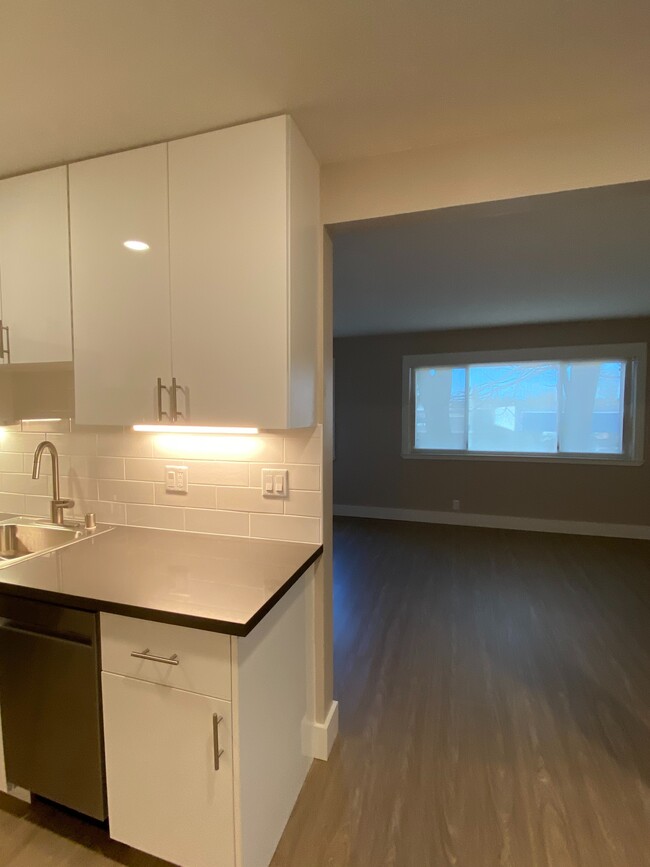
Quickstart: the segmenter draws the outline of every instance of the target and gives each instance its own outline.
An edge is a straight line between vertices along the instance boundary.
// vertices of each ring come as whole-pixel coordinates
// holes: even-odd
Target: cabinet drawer
[[[101,628],[102,670],[205,695],[230,700],[231,696],[231,675],[230,638],[226,635],[134,618],[101,613]],[[173,660],[169,662],[133,656],[133,652],[143,654],[146,650],[151,657]]]

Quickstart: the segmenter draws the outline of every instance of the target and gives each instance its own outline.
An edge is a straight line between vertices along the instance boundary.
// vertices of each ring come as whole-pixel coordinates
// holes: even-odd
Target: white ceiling
[[[371,220],[334,227],[334,317],[337,336],[650,315],[650,181],[450,208],[416,214]]]
[[[397,0],[29,0],[1,0],[0,5],[0,176],[287,111],[293,114],[322,162],[452,142],[470,138],[633,113],[650,108],[650,4],[643,0]]]

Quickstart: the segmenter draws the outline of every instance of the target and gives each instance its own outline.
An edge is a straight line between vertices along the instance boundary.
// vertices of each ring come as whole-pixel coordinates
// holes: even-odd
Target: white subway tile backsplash
[[[61,493],[63,497],[68,497],[77,500],[98,500],[98,483],[97,479],[81,478],[75,475],[61,478]]]
[[[285,439],[285,459],[286,463],[308,464],[320,465],[322,453],[322,439],[320,426],[314,429],[287,432]]]
[[[52,476],[52,463],[49,453],[45,453],[41,460],[40,471],[40,475],[45,476]],[[59,471],[61,476],[69,474],[71,457],[64,455],[59,455]],[[31,476],[33,469],[33,462],[34,456],[31,452],[23,455],[23,468],[22,472],[29,474]]]
[[[75,455],[68,458],[69,464],[69,470],[64,474],[75,475],[82,477],[101,479],[125,479],[125,459],[120,457],[103,457],[88,455]]]
[[[249,536],[249,514],[242,512],[235,512],[219,510],[208,510],[187,509],[185,513],[185,529],[189,532],[245,536]]]
[[[189,481],[194,483],[229,486],[249,486],[249,479],[248,464],[244,462],[204,461],[188,461],[189,475]]]
[[[174,492],[170,493],[165,490],[165,485],[158,482],[155,486],[155,504],[162,505],[172,506],[176,508],[183,507],[205,509],[216,509],[216,491],[214,486],[200,485],[189,485],[187,493]]]
[[[257,489],[251,488],[239,488],[217,487],[217,507],[220,509],[250,512],[277,513],[283,513],[283,500],[263,497],[261,488]]]
[[[26,471],[24,461],[24,456],[20,453],[16,453],[0,452],[0,472],[17,473],[21,473]],[[29,468],[31,472],[31,464]]]
[[[37,479],[32,479],[31,474],[21,473],[2,473],[0,476],[0,489],[6,493],[14,493],[36,495],[47,495],[50,489],[50,483],[48,477],[42,475]]]
[[[162,459],[150,458],[125,458],[125,478],[129,480],[134,480],[158,482],[164,481],[165,477],[165,466],[171,461]]]
[[[76,500],[71,514],[80,519],[87,512],[95,512],[98,522],[222,534],[316,542],[320,538],[321,484],[320,428],[307,431],[279,431],[255,436],[169,435],[136,433],[118,428],[86,428],[64,423],[28,423],[0,431],[0,511],[49,517],[51,497],[51,462],[48,455],[43,457],[40,480],[31,480],[33,452],[40,441],[51,438],[59,450],[62,494]],[[266,467],[289,470],[289,499],[264,499],[261,489],[261,471]],[[170,463],[188,466],[189,494],[170,494],[165,491],[165,466]]]
[[[24,513],[30,516],[47,517],[51,517],[51,498],[42,496],[33,496],[27,495],[25,498]]]
[[[184,530],[184,511],[181,509],[176,509],[172,507],[160,506],[138,505],[127,504],[126,509],[126,520],[129,525],[174,530]]]
[[[11,493],[0,493],[0,512],[8,512],[14,514],[25,514],[25,496],[21,494]]]
[[[154,504],[154,487],[153,483],[147,482],[116,480],[99,480],[99,500],[129,503]]]
[[[254,537],[316,543],[320,538],[320,519],[311,517],[301,517],[282,515],[272,515],[250,514],[250,535]]]
[[[82,509],[76,506],[74,510],[74,515],[79,518],[83,518],[86,513],[91,512],[95,514],[96,521],[100,523],[117,524],[123,525],[126,524],[126,505],[122,503],[102,501],[87,501]]]
[[[56,421],[30,421],[26,420],[21,423],[20,428],[23,432],[33,432],[44,435],[41,437],[45,439],[45,434],[54,433],[69,433],[71,429],[71,423],[69,419],[63,419]]]
[[[276,461],[281,462],[285,461],[284,450],[284,436],[273,434],[251,437],[254,442],[254,449],[249,461],[262,462]]]
[[[321,495],[319,492],[307,491],[294,491],[289,492],[291,493],[285,503],[284,513],[290,515],[320,517],[322,504]]]
[[[97,440],[96,453],[100,456],[131,457],[152,457],[152,436],[133,433],[120,432],[97,434]]]
[[[97,452],[97,444],[95,435],[86,435],[79,433],[71,433],[67,434],[54,434],[48,435],[48,439],[55,445],[59,455],[95,455]]]
[[[0,449],[4,452],[16,452],[33,454],[38,445],[45,437],[41,435],[33,433],[24,433],[17,431],[4,429],[0,438]]]

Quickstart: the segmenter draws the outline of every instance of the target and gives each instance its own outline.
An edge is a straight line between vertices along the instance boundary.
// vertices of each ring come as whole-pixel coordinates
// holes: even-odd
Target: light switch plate
[[[264,497],[271,498],[287,498],[289,493],[288,473],[288,469],[262,469],[262,493]]]
[[[188,493],[188,470],[187,466],[169,465],[165,465],[165,485],[167,493]]]

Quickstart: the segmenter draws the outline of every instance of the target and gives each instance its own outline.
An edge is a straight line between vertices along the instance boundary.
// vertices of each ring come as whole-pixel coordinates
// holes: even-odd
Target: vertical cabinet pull
[[[6,356],[6,362],[10,364],[10,354],[9,331],[9,327],[5,325],[1,319],[0,322],[0,360],[5,360]],[[5,339],[5,333],[6,335],[6,342]]]
[[[163,386],[161,378],[157,378],[157,415],[158,421],[162,421],[164,417],[168,417],[168,414],[163,410],[162,405],[162,394],[163,390],[167,391],[168,389],[164,386]]]
[[[219,747],[219,725],[222,721],[222,716],[216,713],[213,716],[213,739],[214,761],[214,768],[217,772],[220,768],[220,758],[223,754],[224,750]]]
[[[183,413],[178,410],[177,392],[182,390],[181,386],[178,385],[175,377],[173,377],[170,393],[170,401],[172,421],[176,422],[180,418],[184,418]]]
[[[183,391],[182,387],[178,385],[175,377],[172,378],[171,388],[164,385],[160,376],[157,380],[156,395],[157,393],[157,420],[162,422],[164,418],[173,423],[184,417],[183,413],[178,410],[177,391]],[[164,390],[168,393],[169,403],[169,414],[163,410],[163,399],[162,394]],[[0,349],[2,346],[2,342],[0,338]]]

